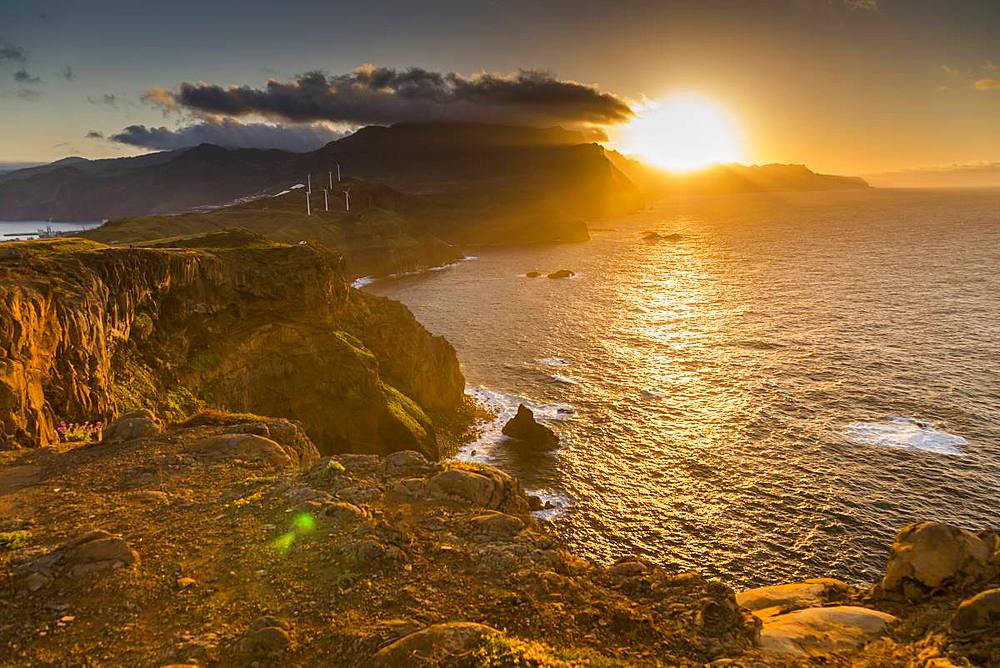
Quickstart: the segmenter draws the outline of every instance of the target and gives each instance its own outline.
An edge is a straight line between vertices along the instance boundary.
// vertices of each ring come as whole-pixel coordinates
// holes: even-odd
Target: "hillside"
[[[557,128],[544,129],[487,125],[428,123],[365,128],[312,153],[299,154],[273,150],[230,150],[206,144],[190,149],[115,160],[87,161],[74,158],[8,175],[0,181],[0,219],[90,220],[182,212],[196,207],[225,205],[244,197],[277,193],[313,174],[317,188],[339,162],[345,176],[385,184],[411,194],[434,193],[429,221],[439,223],[438,233],[441,238],[478,236],[454,228],[479,225],[488,228],[493,220],[505,221],[526,212],[539,218],[585,219],[633,211],[643,203],[635,187],[608,162],[601,147],[585,143],[582,135]],[[586,229],[578,226],[575,236],[582,237]],[[498,235],[487,233],[491,243]]]
[[[426,225],[413,221],[399,212],[407,210],[409,198],[386,187],[349,179],[343,182],[343,188],[350,189],[351,211],[346,213],[343,193],[339,189],[328,195],[326,209],[322,192],[314,190],[310,199],[311,215],[307,215],[305,188],[300,188],[230,206],[175,215],[129,217],[114,220],[80,235],[107,244],[133,244],[193,234],[200,234],[236,227],[246,229],[280,242],[316,241],[344,255],[346,276],[376,275],[413,270],[452,262],[462,257],[461,249],[432,235]]]
[[[869,184],[860,177],[829,175],[814,172],[804,165],[788,164],[743,165],[737,163],[716,165],[703,169],[685,173],[675,173],[656,169],[614,152],[608,152],[608,159],[651,197],[680,193],[703,194],[717,194],[755,192],[783,192],[841,190],[870,188]]]

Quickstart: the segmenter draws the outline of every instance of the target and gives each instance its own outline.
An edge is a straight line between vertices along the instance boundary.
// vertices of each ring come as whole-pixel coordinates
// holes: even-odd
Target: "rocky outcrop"
[[[923,522],[905,527],[897,536],[892,547],[892,552],[881,587],[884,592],[901,594],[912,600],[923,598],[943,587],[960,587],[983,580],[1000,572],[1000,540],[995,532],[976,533],[937,522]]]
[[[522,445],[535,450],[549,450],[557,448],[559,444],[558,436],[549,428],[537,422],[532,411],[523,404],[520,404],[514,417],[502,426],[502,433],[515,441],[517,445]]]
[[[575,272],[565,269],[561,269],[547,274],[547,278],[552,279],[558,279],[569,278],[575,276]]]
[[[232,230],[199,237],[171,240],[140,248],[120,248],[74,239],[11,244],[0,252],[0,447],[22,447],[57,442],[57,421],[78,422],[110,418],[144,408],[167,420],[181,420],[205,403],[226,409],[284,416],[302,421],[306,431],[323,452],[384,452],[408,448],[437,456],[434,419],[462,408],[464,383],[453,349],[444,339],[428,334],[402,305],[354,291],[346,284],[340,256],[317,245],[282,245],[244,231]],[[109,430],[108,438],[126,438],[148,431],[138,413]]]

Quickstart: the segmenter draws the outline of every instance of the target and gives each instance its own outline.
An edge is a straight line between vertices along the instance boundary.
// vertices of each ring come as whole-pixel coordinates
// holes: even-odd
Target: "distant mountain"
[[[429,123],[366,128],[311,153],[299,154],[276,150],[230,149],[204,144],[194,148],[124,159],[91,161],[75,158],[11,174],[0,180],[0,219],[92,220],[187,211],[199,207],[224,205],[249,196],[276,193],[312,175],[315,188],[321,187],[339,162],[345,176],[384,183],[403,193],[421,195],[422,201],[406,200],[409,214],[431,226],[444,238],[488,243],[518,241],[521,231],[532,241],[587,237],[583,219],[622,214],[644,205],[638,189],[608,161],[601,146],[586,142],[582,134],[558,128],[534,128],[475,124]]]
[[[800,164],[769,164],[748,166],[736,163],[715,165],[704,169],[682,173],[674,173],[649,167],[637,161],[614,152],[608,152],[608,158],[612,163],[651,196],[674,192],[713,194],[749,192],[802,191],[818,191],[869,188],[869,183],[859,177],[818,174]]]

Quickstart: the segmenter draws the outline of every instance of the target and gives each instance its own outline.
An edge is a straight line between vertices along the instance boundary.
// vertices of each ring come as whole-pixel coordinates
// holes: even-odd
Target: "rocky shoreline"
[[[123,249],[76,238],[21,244],[0,249],[0,404],[0,665],[673,666],[987,666],[1000,664],[1000,539],[994,529],[975,532],[929,521],[904,527],[889,550],[882,582],[865,588],[826,578],[787,583],[740,592],[693,572],[672,572],[638,558],[602,565],[575,556],[531,513],[539,505],[511,476],[495,468],[441,460],[441,443],[465,429],[471,418],[454,349],[423,329],[403,305],[349,288],[340,256],[316,244],[280,244],[241,229]],[[554,435],[539,431],[527,411],[511,429],[525,444],[549,448]],[[63,422],[89,422],[71,440]]]
[[[0,662],[4,665],[64,665],[675,666],[905,665],[942,667],[995,665],[1000,655],[997,602],[1000,542],[993,531],[978,534],[931,522],[904,528],[892,547],[886,576],[879,585],[864,589],[826,578],[737,593],[696,573],[672,573],[639,559],[602,566],[574,556],[530,514],[531,501],[514,479],[495,468],[431,461],[414,451],[386,455],[321,454],[298,424],[284,419],[208,412],[177,425],[163,425],[149,412],[136,412],[108,426],[102,442],[4,453],[0,461]]]

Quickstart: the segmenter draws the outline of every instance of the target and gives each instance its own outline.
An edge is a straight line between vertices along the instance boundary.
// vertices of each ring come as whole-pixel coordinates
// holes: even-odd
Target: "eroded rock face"
[[[165,422],[186,417],[201,401],[224,409],[298,419],[321,451],[386,453],[407,448],[437,458],[432,414],[441,415],[462,407],[464,383],[453,348],[443,339],[427,333],[403,305],[351,290],[344,279],[341,256],[316,245],[278,245],[249,232],[236,230],[161,243],[160,247],[120,248],[74,238],[6,245],[0,253],[0,448],[28,447],[58,442],[55,426],[59,420],[80,422],[113,417],[139,405],[153,409]],[[123,440],[152,434],[159,425],[150,416],[129,413],[107,430],[106,439]]]
[[[960,586],[983,579],[995,568],[995,535],[980,536],[970,531],[935,522],[923,522],[906,527],[897,536],[892,546],[892,552],[881,586],[884,591],[902,594],[911,599],[922,598],[934,590],[947,586]]]

